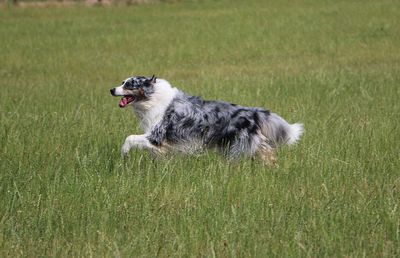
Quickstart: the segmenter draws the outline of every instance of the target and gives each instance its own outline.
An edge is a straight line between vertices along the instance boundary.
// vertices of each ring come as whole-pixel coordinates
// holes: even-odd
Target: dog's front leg
[[[121,152],[122,157],[125,157],[129,152],[131,148],[145,149],[150,151],[153,153],[159,153],[161,152],[161,148],[152,144],[148,139],[146,134],[142,134],[144,135],[131,135],[126,138],[124,144],[122,145]]]
[[[121,150],[121,154],[123,157],[127,155],[129,152],[131,148],[147,149],[150,148],[150,143],[146,137],[146,135],[144,134],[142,135],[131,135],[126,138],[124,143],[122,146]]]

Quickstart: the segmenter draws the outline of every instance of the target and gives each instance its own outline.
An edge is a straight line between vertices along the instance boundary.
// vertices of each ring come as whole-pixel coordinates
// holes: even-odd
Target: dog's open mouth
[[[127,105],[135,100],[135,97],[133,96],[126,96],[122,97],[119,103],[119,107],[122,108],[123,108]]]

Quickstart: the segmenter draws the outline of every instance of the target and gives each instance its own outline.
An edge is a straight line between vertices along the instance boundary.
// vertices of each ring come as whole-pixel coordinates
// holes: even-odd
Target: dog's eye
[[[126,82],[122,81],[122,85]]]

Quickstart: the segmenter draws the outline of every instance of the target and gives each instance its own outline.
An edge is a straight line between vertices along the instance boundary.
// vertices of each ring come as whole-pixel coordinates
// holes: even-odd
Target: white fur
[[[156,124],[160,122],[167,108],[178,92],[178,90],[170,85],[166,80],[160,79],[156,79],[156,83],[154,84],[154,88],[155,92],[151,95],[149,99],[143,102],[134,102],[133,105],[134,111],[140,121],[140,124],[143,130],[148,134]]]
[[[304,130],[303,127],[303,125],[299,123],[295,123],[290,125],[289,134],[288,132],[289,139],[287,143],[288,145],[293,144],[297,142],[302,134]]]
[[[121,150],[122,154],[122,155],[126,155],[132,147],[135,147],[140,149],[147,148],[145,149],[150,149],[152,146],[146,137],[146,135],[129,135],[125,140]]]
[[[161,149],[151,144],[147,138],[147,134],[144,134],[140,135],[131,135],[126,138],[123,145],[122,144],[121,153],[122,157],[126,156],[129,152],[131,148],[145,149],[150,151],[150,152],[154,154],[158,154],[161,153]]]
[[[115,88],[115,94],[114,92],[115,96],[124,96],[124,94],[123,85],[120,86]]]

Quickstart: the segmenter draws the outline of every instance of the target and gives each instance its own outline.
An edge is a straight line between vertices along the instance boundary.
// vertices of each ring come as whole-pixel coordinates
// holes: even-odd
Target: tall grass
[[[398,21],[400,6],[396,1],[236,1],[208,1],[123,7],[95,8],[74,7],[41,9],[2,9],[0,17],[0,256],[223,256],[227,257],[304,256],[398,256],[400,252],[400,150],[399,146],[400,102],[400,27]],[[159,75],[189,93],[212,99],[220,99],[244,105],[261,106],[278,113],[291,122],[304,122],[306,131],[299,145],[279,150],[277,168],[270,168],[249,160],[230,163],[212,152],[192,157],[178,156],[156,161],[141,151],[133,151],[125,163],[118,155],[125,136],[141,132],[130,111],[118,109],[118,100],[109,96],[108,90],[128,75]]]

